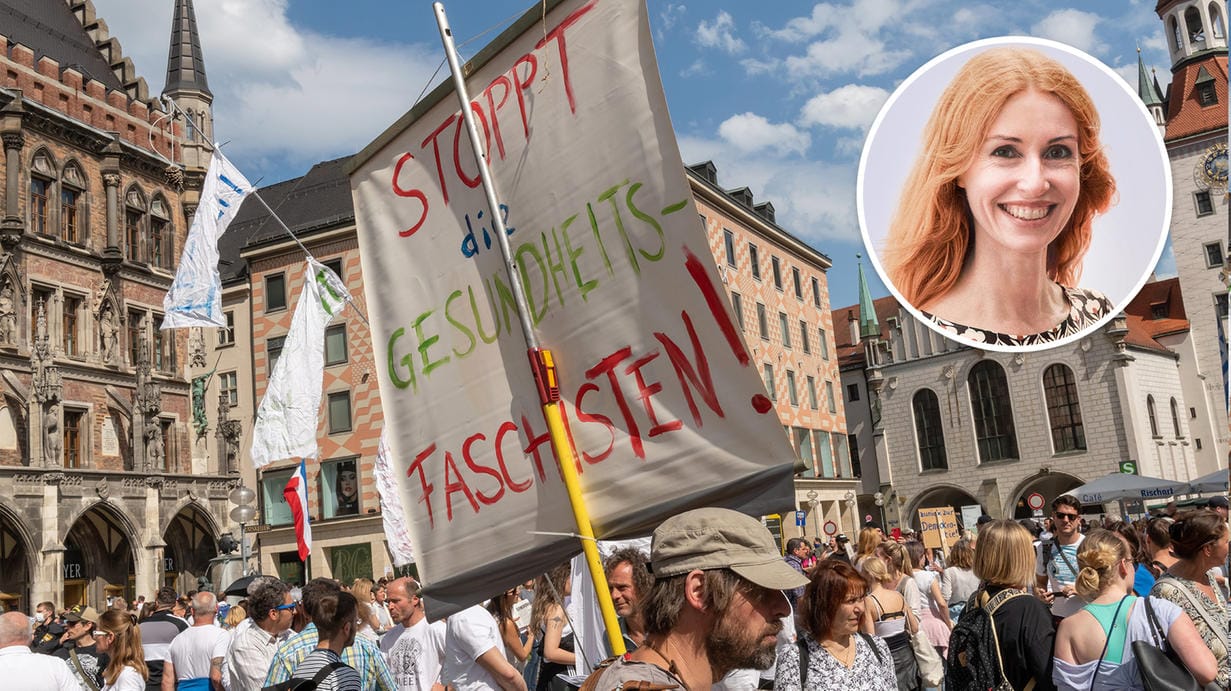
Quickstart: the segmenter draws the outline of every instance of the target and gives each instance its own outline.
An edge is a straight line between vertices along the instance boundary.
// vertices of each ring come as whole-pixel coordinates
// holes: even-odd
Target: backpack
[[[283,682],[263,687],[260,691],[315,691],[326,678],[336,670],[348,666],[344,662],[336,661],[330,663],[324,667],[311,679],[289,679]]]
[[[950,691],[1014,691],[1004,675],[998,637],[994,624],[993,614],[1006,602],[1014,597],[1027,596],[1024,591],[1009,588],[1002,591],[990,599],[984,590],[978,591],[970,598],[950,636],[948,653],[949,673],[946,679],[946,688]],[[1034,688],[1035,681],[1031,679],[1025,690]]]

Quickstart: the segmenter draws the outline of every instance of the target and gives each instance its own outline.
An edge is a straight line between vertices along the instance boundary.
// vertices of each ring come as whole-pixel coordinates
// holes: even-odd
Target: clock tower
[[[1170,231],[1176,265],[1196,356],[1196,364],[1203,383],[1201,390],[1185,391],[1186,400],[1203,397],[1208,416],[1199,412],[1189,421],[1193,439],[1203,440],[1196,452],[1199,473],[1206,473],[1225,466],[1228,450],[1226,369],[1228,294],[1228,152],[1228,61],[1226,0],[1159,0],[1155,8],[1164,25],[1164,34],[1171,61],[1172,78],[1164,97],[1153,83],[1141,96],[1152,109],[1164,113],[1164,137],[1172,168],[1174,197]],[[1145,87],[1145,78],[1139,80],[1139,90]],[[1162,95],[1161,105],[1150,104]]]

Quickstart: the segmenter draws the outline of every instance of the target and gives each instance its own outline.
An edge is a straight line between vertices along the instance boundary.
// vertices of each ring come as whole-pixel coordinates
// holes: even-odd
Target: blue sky
[[[1153,10],[1155,0],[956,2],[949,0],[832,0],[825,3],[732,1],[689,3],[648,0],[662,78],[684,161],[715,160],[724,187],[750,186],[758,201],[773,201],[780,224],[833,259],[829,280],[832,307],[842,307],[857,301],[855,255],[863,251],[855,210],[856,171],[864,136],[888,94],[917,67],[947,49],[974,39],[1002,35],[1033,35],[1061,41],[1089,52],[1136,84],[1136,46],[1165,87],[1170,75],[1161,22]],[[429,1],[357,0],[194,0],[209,81],[215,100],[216,137],[248,178],[263,185],[304,174],[313,163],[354,153],[406,111],[429,83],[443,58]],[[93,0],[97,10],[155,94],[163,87],[172,0]],[[471,56],[529,6],[524,0],[458,0],[445,5],[464,57]],[[876,295],[888,295],[865,258],[865,269]],[[1159,266],[1160,275],[1174,274],[1169,248]]]

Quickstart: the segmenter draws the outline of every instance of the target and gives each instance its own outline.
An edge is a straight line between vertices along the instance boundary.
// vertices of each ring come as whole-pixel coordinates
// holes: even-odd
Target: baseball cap
[[[1207,507],[1212,508],[1220,508],[1227,509],[1231,506],[1226,496],[1220,496],[1215,496],[1209,499],[1207,503]]]
[[[93,607],[82,607],[79,605],[74,607],[63,617],[66,622],[74,623],[81,621],[85,621],[93,624],[97,626],[99,623],[99,614]]]
[[[667,519],[654,531],[651,547],[651,570],[656,577],[666,577],[684,574],[696,569],[707,570],[726,568],[756,585],[773,590],[785,590],[806,586],[808,578],[786,564],[769,531],[756,519],[742,513],[728,509],[711,507],[692,510]]]

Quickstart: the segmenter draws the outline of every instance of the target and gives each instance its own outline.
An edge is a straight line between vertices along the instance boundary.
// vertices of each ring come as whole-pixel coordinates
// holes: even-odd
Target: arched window
[[[1155,403],[1152,395],[1147,395],[1147,410],[1151,433],[1153,437],[1160,437],[1157,419]]]
[[[54,161],[46,149],[39,149],[31,159],[28,204],[30,229],[33,233],[47,235],[55,233],[51,201],[54,197],[56,170]]]
[[[147,208],[145,197],[137,187],[133,185],[125,195],[125,217],[124,215],[126,256],[130,261],[144,261],[144,255],[142,243],[147,221]]]
[[[1082,419],[1073,372],[1067,365],[1057,363],[1050,366],[1044,371],[1043,382],[1054,452],[1058,453],[1086,449]]]
[[[146,244],[149,263],[154,266],[168,269],[172,268],[174,260],[172,242],[173,225],[170,221],[170,214],[165,199],[160,195],[153,198],[151,205]]]
[[[1018,453],[1013,416],[1005,372],[999,364],[991,360],[984,360],[973,366],[968,377],[969,390],[980,462],[1018,458]]]
[[[922,470],[947,469],[947,458],[937,396],[932,390],[924,388],[915,394],[912,401],[917,442]]]
[[[1225,39],[1224,21],[1221,15],[1221,12],[1217,3],[1211,2],[1208,6],[1208,13],[1212,27],[1210,28],[1215,39]]]
[[[1207,47],[1206,42],[1205,29],[1203,25],[1199,11],[1196,7],[1189,6],[1184,13],[1184,22],[1190,45],[1193,50],[1202,50]]]
[[[1170,25],[1173,42],[1174,52],[1181,52],[1184,46],[1181,32],[1176,18],[1173,15],[1170,19]]]
[[[1179,411],[1177,400],[1173,396],[1170,400],[1170,409],[1173,427],[1173,432],[1176,439],[1182,438]]]
[[[65,165],[61,176],[60,193],[60,216],[59,220],[60,238],[66,242],[77,244],[86,244],[88,211],[86,195],[86,179],[79,165],[73,161]]]

